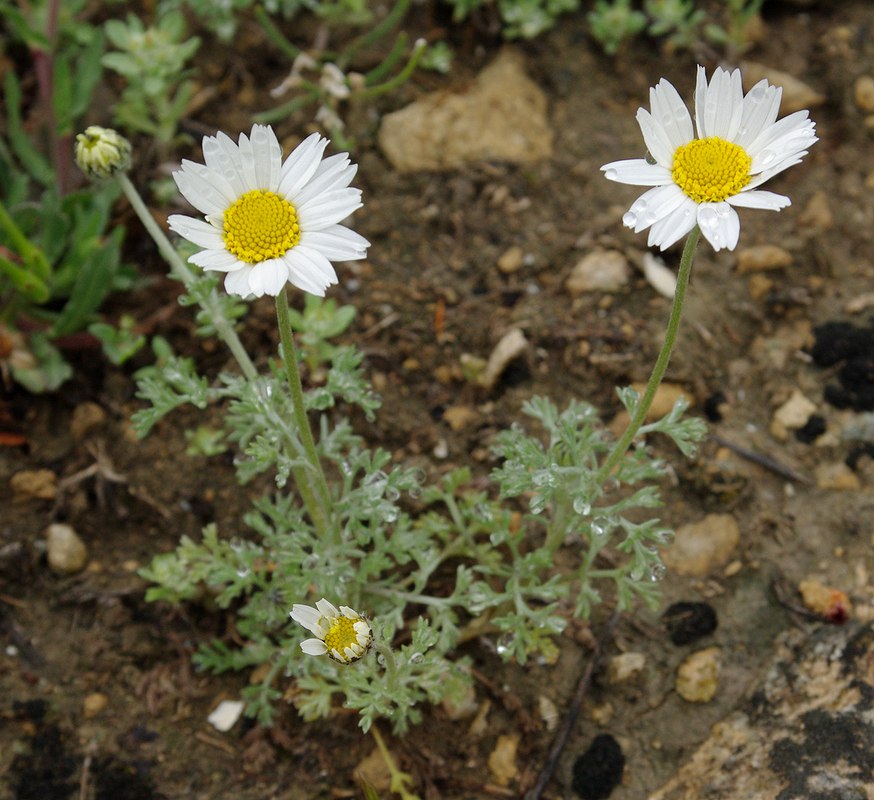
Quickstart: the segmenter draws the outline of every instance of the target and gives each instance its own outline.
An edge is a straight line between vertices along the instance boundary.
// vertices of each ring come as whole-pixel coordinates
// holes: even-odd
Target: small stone
[[[55,523],[48,526],[45,532],[47,558],[49,566],[56,574],[64,576],[78,573],[86,566],[88,558],[87,547],[75,531],[70,525],[62,523]]]
[[[614,685],[623,683],[638,676],[643,671],[646,659],[644,654],[639,652],[626,652],[613,657],[609,660],[607,668],[607,679],[609,684]]]
[[[737,268],[740,273],[754,272],[784,268],[790,266],[794,260],[790,252],[779,246],[771,244],[766,244],[742,249],[738,251],[737,260]]]
[[[784,442],[788,437],[788,431],[803,428],[816,410],[816,405],[802,394],[799,390],[795,389],[789,399],[775,411],[771,421],[770,430],[774,437]]]
[[[739,525],[731,514],[709,514],[702,520],[682,526],[676,532],[674,542],[662,552],[664,562],[669,571],[685,576],[704,577],[724,566],[737,546],[740,538]]]
[[[509,364],[524,354],[528,348],[528,341],[520,328],[513,328],[500,339],[490,355],[483,372],[479,375],[478,382],[480,386],[486,389],[491,389]]]
[[[797,223],[804,233],[810,235],[820,234],[832,228],[833,224],[833,216],[827,195],[822,191],[816,191],[798,216]]]
[[[712,606],[704,602],[678,602],[671,605],[662,616],[673,645],[680,646],[690,644],[712,633],[716,630],[718,622],[716,613]]]
[[[109,699],[104,693],[96,692],[86,696],[83,701],[83,715],[85,719],[92,719],[99,715],[108,705]]]
[[[852,612],[852,604],[846,593],[833,587],[828,586],[816,579],[806,579],[799,583],[798,589],[805,607],[812,612],[825,619],[836,624],[842,624],[848,620]]]
[[[576,759],[573,766],[572,789],[584,800],[606,800],[622,780],[625,763],[625,758],[619,742],[610,734],[598,734],[585,752]]]
[[[551,699],[542,694],[538,696],[538,711],[545,724],[547,731],[551,732],[555,730],[560,720],[560,714],[556,705]]]
[[[744,90],[747,92],[762,79],[767,79],[770,84],[782,87],[782,96],[780,108],[780,116],[784,116],[797,111],[810,109],[823,104],[826,98],[807,84],[789,73],[778,70],[756,62],[743,62],[741,66],[743,78]]]
[[[721,663],[721,650],[717,647],[710,647],[690,654],[678,667],[675,687],[678,694],[687,702],[700,703],[709,702],[715,695],[717,689]]]
[[[663,260],[647,251],[643,256],[642,266],[644,275],[648,283],[661,295],[669,299],[674,298],[677,281],[675,273],[666,266]]]
[[[35,470],[24,470],[13,474],[9,480],[9,485],[17,501],[25,501],[29,499],[40,499],[51,500],[55,498],[57,489],[57,475],[49,469],[37,469]]]
[[[222,700],[207,718],[207,720],[214,728],[220,732],[227,732],[234,726],[242,714],[245,706],[244,702],[240,701]]]
[[[773,280],[759,273],[750,276],[748,280],[748,289],[751,300],[759,301],[768,295],[773,289],[775,284]]]
[[[598,250],[584,256],[574,267],[565,283],[566,290],[574,296],[593,291],[612,292],[618,292],[627,285],[630,277],[630,269],[628,261],[624,255],[617,251]]]
[[[457,405],[446,408],[443,414],[443,418],[447,423],[452,431],[456,432],[461,431],[479,418],[479,414],[474,408],[464,405]]]
[[[375,748],[370,754],[360,761],[352,772],[360,784],[370,786],[380,797],[390,792],[392,784],[392,776],[388,765],[379,748]]]
[[[92,402],[85,402],[78,405],[74,410],[70,426],[70,432],[74,440],[81,441],[91,433],[103,426],[107,417],[106,413],[102,407],[96,403]]]
[[[856,104],[860,110],[869,113],[874,112],[874,77],[865,74],[857,79],[854,86],[854,97]]]
[[[591,708],[590,715],[591,719],[597,724],[603,726],[607,725],[613,717],[615,710],[613,706],[609,701],[605,701],[605,702]]]
[[[444,698],[441,704],[446,716],[451,720],[456,721],[473,718],[479,707],[476,695],[476,691],[472,685],[467,685],[465,689],[463,696],[459,698]]]
[[[825,463],[816,466],[815,475],[818,488],[827,490],[850,491],[859,490],[861,486],[858,476],[843,462]]]
[[[471,162],[493,160],[514,163],[529,163],[550,157],[552,151],[553,133],[549,125],[547,95],[525,74],[523,58],[517,51],[505,50],[479,74],[468,90],[460,93],[444,91],[428,94],[404,108],[384,116],[379,132],[379,145],[394,168],[400,171],[453,170]]]
[[[862,312],[874,305],[874,291],[861,293],[847,301],[845,308],[848,313],[857,314]],[[871,189],[874,189],[874,185],[872,185]]]
[[[498,258],[497,265],[499,271],[504,274],[512,274],[518,271],[523,266],[524,260],[524,252],[520,246],[511,246]]]
[[[505,734],[498,737],[495,747],[488,757],[488,766],[494,780],[499,786],[507,786],[518,775],[518,769],[516,765],[516,757],[520,738],[520,734]]]

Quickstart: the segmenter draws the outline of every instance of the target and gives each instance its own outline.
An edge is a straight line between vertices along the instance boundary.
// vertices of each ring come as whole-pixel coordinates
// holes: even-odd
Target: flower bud
[[[78,166],[88,177],[94,180],[107,179],[120,172],[125,172],[129,169],[131,161],[131,143],[114,130],[97,126],[89,126],[85,131],[76,136],[75,159]]]

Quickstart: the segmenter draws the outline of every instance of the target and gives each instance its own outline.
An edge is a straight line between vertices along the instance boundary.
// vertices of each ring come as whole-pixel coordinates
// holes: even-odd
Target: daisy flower
[[[283,163],[280,144],[270,126],[254,125],[249,137],[241,133],[237,145],[224,133],[203,138],[204,165],[185,160],[173,176],[182,195],[205,216],[205,221],[177,214],[167,219],[171,229],[203,249],[188,260],[203,269],[225,272],[225,288],[229,293],[242,296],[278,295],[287,282],[313,295],[324,296],[326,288],[338,281],[331,262],[364,259],[370,242],[339,223],[362,205],[360,190],[348,187],[358,169],[345,153],[323,158],[328,141],[315,133],[302,142]]]
[[[304,653],[317,656],[327,654],[337,661],[343,663],[349,663],[362,657],[368,650],[372,642],[372,632],[369,623],[359,614],[347,606],[340,606],[339,610],[325,598],[316,602],[316,608],[296,603],[290,613],[291,618],[315,634],[317,638],[311,638],[303,641],[300,646]]]
[[[651,111],[640,108],[636,116],[649,152],[647,158],[612,162],[601,167],[608,179],[629,185],[654,186],[637,199],[623,218],[623,223],[637,232],[650,228],[648,243],[664,250],[690,232],[696,224],[715,250],[736,248],[741,225],[735,208],[742,207],[777,211],[791,204],[787,197],[756,188],[772,177],[800,161],[817,138],[807,110],[794,113],[777,122],[782,90],[762,79],[744,97],[740,71],[729,72],[717,67],[708,85],[704,68],[698,67],[695,95],[695,132],[690,114],[675,88],[665,78],[650,90]]]

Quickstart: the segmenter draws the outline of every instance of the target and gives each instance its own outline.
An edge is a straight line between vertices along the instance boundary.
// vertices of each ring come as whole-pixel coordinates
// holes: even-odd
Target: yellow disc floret
[[[296,209],[291,203],[271,191],[254,190],[241,195],[224,213],[223,222],[225,245],[228,251],[244,262],[254,264],[281,256],[300,241],[300,229]]]
[[[366,652],[366,645],[369,645],[369,637],[360,636],[355,626],[359,620],[351,619],[345,616],[340,616],[331,620],[331,625],[324,639],[328,654],[337,660],[347,663],[357,659]]]
[[[718,137],[709,137],[702,139],[695,139],[677,148],[674,154],[672,169],[672,179],[695,203],[720,202],[738,193],[749,183],[752,160],[741,146]]]

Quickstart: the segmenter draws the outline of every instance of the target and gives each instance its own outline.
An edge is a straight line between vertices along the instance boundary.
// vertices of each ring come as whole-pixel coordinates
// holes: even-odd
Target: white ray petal
[[[182,215],[171,215],[168,219],[169,228],[184,238],[200,247],[215,249],[224,247],[224,240],[221,231],[207,222]]]
[[[672,164],[674,149],[671,144],[670,137],[661,124],[646,110],[641,107],[635,115],[648,150],[657,163],[666,168]]]
[[[266,294],[275,297],[285,285],[289,276],[289,272],[286,262],[281,258],[274,258],[253,265],[249,283],[257,297]]]
[[[672,162],[673,154],[677,147],[685,144],[693,138],[694,132],[691,118],[688,110],[681,97],[675,88],[670,82],[663,78],[657,85],[650,90],[651,112],[655,122],[659,124],[664,132],[670,147],[670,154],[667,160],[661,163],[668,167]]]
[[[735,207],[741,207],[754,209],[778,211],[791,205],[791,201],[788,197],[767,191],[757,190],[748,190],[742,192],[727,199],[726,202]]]
[[[648,190],[635,201],[623,217],[623,223],[638,233],[671,213],[688,198],[676,184],[671,183]]]
[[[726,202],[719,203],[703,203],[698,206],[697,221],[702,234],[716,251],[726,248],[732,250],[736,247],[740,229],[740,222],[736,211]]]
[[[302,231],[299,245],[317,250],[330,260],[346,261],[358,260],[366,257],[366,252],[371,243],[353,231],[340,225],[335,225],[320,231],[306,230]]]
[[[286,198],[292,197],[310,180],[317,170],[324,151],[328,143],[328,139],[324,139],[318,134],[314,133],[307,138],[291,153],[282,166],[277,193]]]
[[[302,230],[322,230],[338,223],[362,206],[360,190],[348,188],[325,193],[297,207],[299,222]]]
[[[247,297],[253,294],[249,285],[249,276],[250,268],[247,264],[246,266],[234,271],[228,272],[226,275],[224,285],[227,292],[231,294]]]
[[[607,179],[620,183],[634,185],[644,185],[655,186],[664,185],[672,182],[670,169],[660,165],[653,165],[648,163],[643,159],[630,159],[608,163],[600,168]]]
[[[665,250],[691,231],[695,224],[695,211],[697,206],[691,198],[685,198],[683,202],[669,214],[652,225],[648,238],[648,246],[658,246],[661,250]]]
[[[324,655],[328,652],[326,644],[321,639],[308,639],[301,642],[300,646],[302,651],[307,655],[318,656]]]

